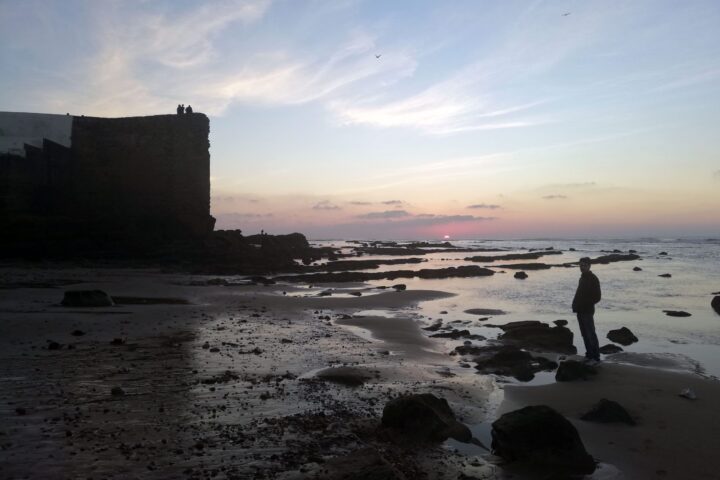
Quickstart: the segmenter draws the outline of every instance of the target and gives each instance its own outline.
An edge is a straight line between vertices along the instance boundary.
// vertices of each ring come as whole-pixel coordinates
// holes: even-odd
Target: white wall
[[[25,143],[42,148],[43,137],[67,147],[71,147],[71,139],[73,116],[64,115],[9,112],[0,112],[0,153],[10,153],[22,156],[26,155],[23,147]]]

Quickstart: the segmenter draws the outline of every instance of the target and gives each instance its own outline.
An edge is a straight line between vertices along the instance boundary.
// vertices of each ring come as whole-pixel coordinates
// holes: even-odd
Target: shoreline
[[[503,382],[458,365],[457,359],[448,355],[449,341],[429,338],[421,332],[419,320],[407,308],[420,302],[452,298],[452,293],[424,290],[386,291],[360,296],[300,296],[309,289],[288,285],[228,287],[188,285],[192,275],[128,269],[27,270],[17,267],[14,274],[34,276],[38,281],[83,279],[82,285],[62,283],[56,288],[23,288],[0,291],[0,387],[0,444],[4,458],[0,467],[9,477],[90,476],[117,478],[143,474],[151,478],[204,478],[215,474],[232,478],[251,478],[259,472],[270,472],[278,478],[309,478],[329,467],[328,478],[361,447],[382,453],[380,463],[395,465],[400,472],[425,472],[428,478],[440,478],[448,472],[505,479],[504,469],[484,452],[461,453],[446,444],[401,454],[372,436],[386,401],[402,393],[431,393],[447,399],[459,420],[468,425],[488,424],[510,409],[541,402],[559,410],[577,427],[589,453],[606,465],[611,465],[627,475],[603,478],[683,478],[687,472],[700,478],[720,468],[707,447],[720,433],[720,418],[710,407],[720,399],[720,383],[689,374],[604,362],[597,379],[586,382],[526,386]],[[103,289],[112,295],[186,299],[190,305],[123,305],[100,309],[68,309],[58,306],[64,289]],[[577,420],[581,414],[601,398],[616,400],[641,418],[638,427],[600,426]],[[322,380],[316,373],[341,366],[349,366],[365,378],[363,386],[353,387]],[[677,391],[687,387],[697,388],[697,402],[677,397]],[[359,470],[379,460],[371,455],[360,460]],[[47,339],[60,343],[60,350],[47,350]],[[119,386],[125,394],[114,396],[110,391]],[[5,269],[3,280],[13,276],[13,270]],[[317,440],[329,435],[327,445]]]

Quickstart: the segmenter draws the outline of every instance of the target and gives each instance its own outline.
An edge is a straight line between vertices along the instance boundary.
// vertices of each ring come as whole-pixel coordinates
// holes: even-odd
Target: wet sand
[[[469,425],[490,424],[501,412],[533,404],[548,404],[575,423],[588,450],[604,467],[592,478],[718,478],[720,458],[715,455],[715,440],[720,437],[720,383],[693,374],[663,371],[673,363],[636,358],[644,367],[605,362],[593,381],[528,387],[496,383],[494,379],[460,367],[455,358],[448,355],[450,342],[427,338],[409,309],[420,302],[451,296],[445,292],[364,289],[360,298],[338,288],[332,296],[317,296],[322,289],[286,285],[230,287],[189,285],[211,277],[170,274],[151,270],[27,269],[6,267],[0,273],[0,399],[0,478],[342,478],[348,472],[377,472],[378,478],[530,478],[496,466],[494,458],[480,451],[461,454],[444,445],[419,449],[387,444],[375,434],[384,404],[401,393],[431,393],[446,398],[460,420]],[[59,307],[65,289],[96,289],[120,296],[183,299],[190,304],[138,304],[86,309]],[[638,426],[597,425],[578,418],[602,397],[617,401],[638,419]],[[339,366],[350,367],[367,380],[357,388],[319,377],[318,373]],[[690,387],[699,397],[694,402],[677,396],[680,390]],[[61,344],[58,350],[48,350],[49,340]],[[497,398],[506,396],[497,412]]]
[[[292,286],[202,287],[187,285],[203,278],[149,271],[67,269],[3,269],[0,273],[4,288],[0,295],[0,478],[339,478],[344,458],[351,457],[360,471],[372,464],[410,478],[427,471],[427,478],[441,478],[448,467],[462,473],[466,459],[441,447],[406,452],[383,443],[373,435],[385,403],[396,394],[427,391],[446,398],[463,422],[483,421],[493,381],[481,376],[456,376],[449,371],[457,366],[443,351],[443,344],[421,338],[411,318],[357,319],[358,326],[374,332],[373,338],[364,338],[337,322],[360,310],[397,309],[449,294],[429,291],[385,291],[377,295],[316,297],[317,291]],[[64,289],[97,289],[112,295],[185,299],[191,304],[121,305],[102,308],[60,308]],[[317,371],[345,364],[368,373],[365,385],[355,388],[316,377]],[[51,340],[60,344],[60,349],[48,349]],[[27,288],[33,282],[42,288]],[[23,288],[8,288],[23,282]]]
[[[668,371],[650,367],[605,362],[598,368],[599,374],[590,381],[558,383],[541,386],[505,386],[505,402],[500,407],[499,414],[529,405],[547,405],[559,411],[575,425],[587,450],[598,462],[615,466],[622,474],[610,478],[641,479],[720,479],[720,459],[717,454],[716,442],[720,437],[720,411],[717,404],[720,399],[720,382],[686,372]],[[602,398],[619,402],[634,418],[638,425],[592,423],[579,418]],[[690,400],[677,395],[688,387],[697,394],[697,400]],[[646,363],[665,367],[669,366],[667,361],[653,362],[642,360]]]

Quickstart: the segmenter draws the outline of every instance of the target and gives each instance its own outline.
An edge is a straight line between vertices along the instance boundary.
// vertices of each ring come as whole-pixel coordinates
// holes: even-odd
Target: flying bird
[[[381,54],[376,54],[375,57],[377,59],[378,59],[383,55]]]

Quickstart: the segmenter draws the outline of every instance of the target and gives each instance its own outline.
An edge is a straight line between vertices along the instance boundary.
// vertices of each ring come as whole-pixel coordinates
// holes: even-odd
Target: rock
[[[563,353],[573,354],[578,351],[573,344],[573,332],[566,327],[562,326],[551,327],[544,323],[537,321],[520,321],[497,326],[505,331],[497,338],[505,343],[512,343],[524,348]]]
[[[480,335],[472,334],[467,329],[463,330],[458,330],[454,329],[449,332],[437,333],[429,336],[435,338],[452,338],[450,339],[466,338],[479,341],[486,340],[486,338]]]
[[[67,307],[105,307],[115,305],[112,299],[106,292],[99,290],[78,290],[74,291],[65,291],[61,305]]]
[[[85,334],[85,332],[81,330],[73,330],[71,333],[72,336],[84,336]]]
[[[403,291],[407,288],[405,284],[396,284],[391,287],[397,291]]]
[[[524,279],[528,278],[528,274],[523,271],[519,271],[514,274],[514,278],[519,279]]]
[[[593,376],[597,374],[597,370],[593,367],[582,362],[571,360],[566,360],[561,362],[556,373],[555,379],[559,382],[564,382],[580,380],[588,380]]]
[[[712,299],[711,304],[711,306],[715,311],[718,314],[720,314],[720,296],[716,296]]]
[[[602,423],[625,423],[629,425],[635,425],[636,422],[630,415],[619,403],[605,399],[601,399],[591,410],[581,416],[580,419],[588,421]]]
[[[499,348],[495,352],[491,357],[486,359],[480,358],[474,359],[477,363],[475,368],[481,373],[489,373],[500,375],[513,377],[520,381],[529,381],[533,379],[535,374],[540,371],[551,371],[558,367],[557,363],[542,357],[534,357],[528,352],[522,350],[515,346],[507,345]]]
[[[637,266],[633,268],[633,271],[642,271],[642,268],[641,267],[637,267]]]
[[[427,327],[423,327],[423,330],[429,331],[433,332],[438,330],[442,327],[443,323],[442,320],[436,320],[432,325]]]
[[[691,400],[697,400],[697,396],[693,390],[689,388],[686,388],[681,391],[678,395],[684,398]]]
[[[57,350],[61,349],[61,344],[57,343],[59,342],[52,341],[48,341],[47,348],[49,350]]]
[[[363,384],[372,377],[367,371],[356,368],[344,366],[334,367],[322,370],[316,374],[316,377],[323,380],[351,387],[355,387],[363,385]]]
[[[687,312],[683,311],[665,310],[662,311],[668,316],[675,317],[687,317],[691,316],[691,314]]]
[[[671,278],[672,276],[672,275],[668,273],[666,273],[658,275],[658,277],[667,278]]]
[[[663,251],[658,254],[661,256],[667,256],[668,254],[667,252]]]
[[[600,353],[607,355],[607,354],[611,354],[621,352],[624,350],[622,348],[614,344],[608,344],[603,346],[599,349]]]
[[[553,323],[558,326],[566,326],[568,323],[568,321],[563,319],[558,319],[560,320],[555,320]]]
[[[607,338],[612,341],[620,344],[624,346],[627,346],[638,341],[638,338],[626,327],[621,327],[623,328],[608,331]]]
[[[464,311],[464,313],[481,316],[490,315],[503,315],[508,312],[498,309],[476,308],[472,308]]]
[[[27,413],[26,409],[22,407],[19,407],[15,409],[15,413],[19,416],[23,416]]]
[[[350,292],[350,295],[358,297],[362,296],[362,292],[356,291],[354,292]]]
[[[114,396],[121,396],[125,395],[125,391],[120,387],[113,387],[111,391],[111,395]]]
[[[508,461],[518,461],[568,473],[589,474],[595,470],[595,463],[591,455],[587,453],[576,429],[566,418],[546,405],[530,406],[504,414],[492,424],[492,452]]]
[[[391,429],[416,442],[442,442],[448,438],[452,438],[462,442],[469,442],[472,437],[471,431],[463,424],[457,421],[454,414],[445,399],[436,397],[431,394],[413,394],[399,397],[389,401],[384,407],[382,417],[382,426]]]
[[[111,345],[118,346],[123,345],[125,344],[125,340],[120,338],[114,338],[110,343]]]
[[[598,258],[591,259],[591,264],[605,264],[622,261],[631,261],[640,259],[639,255],[633,254],[624,254],[612,253],[612,254],[596,257]]]

